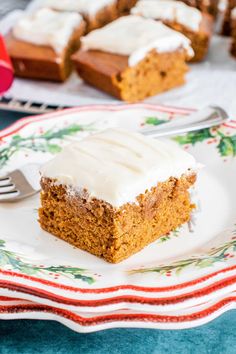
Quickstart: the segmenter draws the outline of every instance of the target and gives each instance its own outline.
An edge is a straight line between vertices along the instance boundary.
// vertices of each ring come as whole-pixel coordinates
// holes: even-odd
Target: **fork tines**
[[[11,177],[7,176],[2,176],[4,177],[0,177],[0,200],[3,199],[5,199],[4,200],[9,198],[10,199],[19,195],[19,191],[16,188],[15,184],[13,183],[12,182]]]

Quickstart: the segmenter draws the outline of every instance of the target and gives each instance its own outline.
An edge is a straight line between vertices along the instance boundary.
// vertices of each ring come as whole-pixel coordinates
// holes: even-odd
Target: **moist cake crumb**
[[[45,164],[41,171],[41,207],[39,211],[39,221],[42,228],[72,245],[104,259],[109,262],[114,263],[122,261],[157,239],[189,221],[191,217],[191,213],[195,206],[191,201],[189,190],[195,183],[197,166],[195,159],[190,155],[171,142],[159,141],[144,137],[136,133],[132,133],[116,129],[110,129],[86,138],[77,143],[68,146],[52,160]]]

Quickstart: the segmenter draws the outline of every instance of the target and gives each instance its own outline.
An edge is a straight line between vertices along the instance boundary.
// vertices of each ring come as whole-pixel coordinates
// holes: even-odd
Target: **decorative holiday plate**
[[[235,204],[236,196],[235,176],[236,172],[236,121],[232,120],[230,124],[172,138],[185,149],[189,150],[205,167],[200,171],[194,195],[198,207],[191,225],[185,225],[169,235],[164,236],[127,260],[115,265],[110,264],[81,250],[75,248],[40,229],[37,219],[37,209],[39,205],[39,195],[14,204],[0,204],[0,286],[10,292],[16,290],[23,292],[26,298],[68,309],[94,312],[120,309],[126,307],[139,310],[142,303],[142,308],[160,312],[189,307],[223,296],[236,289],[236,208]],[[0,169],[1,174],[26,164],[41,164],[59,152],[63,146],[73,140],[104,128],[116,126],[136,131],[141,131],[162,124],[171,119],[186,119],[191,110],[143,104],[135,105],[112,105],[84,106],[41,116],[22,119],[0,133]],[[38,176],[35,176],[33,182],[37,183]]]
[[[58,308],[12,298],[0,297],[0,319],[33,319],[54,320],[59,322],[75,331],[84,333],[113,328],[142,328],[165,329],[179,329],[190,328],[205,324],[216,318],[228,310],[236,308],[236,293],[234,292],[224,297],[217,298],[216,300],[182,310],[175,311],[158,314],[154,314],[141,311],[132,311],[127,309],[105,313],[81,313],[65,310]]]

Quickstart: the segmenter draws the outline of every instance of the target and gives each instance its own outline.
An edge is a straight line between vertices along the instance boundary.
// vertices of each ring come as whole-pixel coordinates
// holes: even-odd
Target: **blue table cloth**
[[[33,353],[62,354],[80,353],[85,354],[161,354],[212,354],[236,354],[236,312],[232,311],[223,315],[209,324],[193,329],[173,331],[166,331],[142,329],[115,329],[87,334],[76,333],[60,324],[49,321],[23,320],[0,321],[0,354],[29,354]]]
[[[196,354],[203,354],[207,353],[220,354],[236,354],[236,310],[231,310],[208,324],[196,328],[185,330],[169,330],[165,331],[144,329],[114,329],[94,333],[84,334],[76,333],[60,324],[52,321],[24,320],[18,320],[0,321],[0,354],[16,354],[14,353],[27,354],[35,353],[60,354],[80,353],[87,354],[117,354],[121,353],[132,354]],[[0,129],[11,123],[16,119],[14,114],[4,113],[0,111]]]

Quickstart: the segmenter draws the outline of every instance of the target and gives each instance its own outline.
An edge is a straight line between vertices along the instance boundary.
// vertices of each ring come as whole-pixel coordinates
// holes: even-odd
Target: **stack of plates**
[[[185,225],[168,235],[164,236],[124,262],[114,265],[73,247],[41,230],[37,221],[38,195],[17,203],[0,204],[0,319],[27,318],[50,319],[59,321],[77,331],[87,332],[116,327],[138,327],[168,329],[189,328],[208,322],[229,309],[236,307],[236,188],[235,180],[236,166],[236,121],[232,120],[230,124],[172,138],[185,148],[189,150],[204,167],[200,173],[193,197],[198,207],[191,225]],[[22,119],[0,133],[0,159],[1,174],[26,164],[40,164],[48,160],[66,144],[97,130],[115,126],[136,131],[152,128],[171,119],[186,119],[191,110],[141,104],[133,105],[85,106],[35,117]]]

